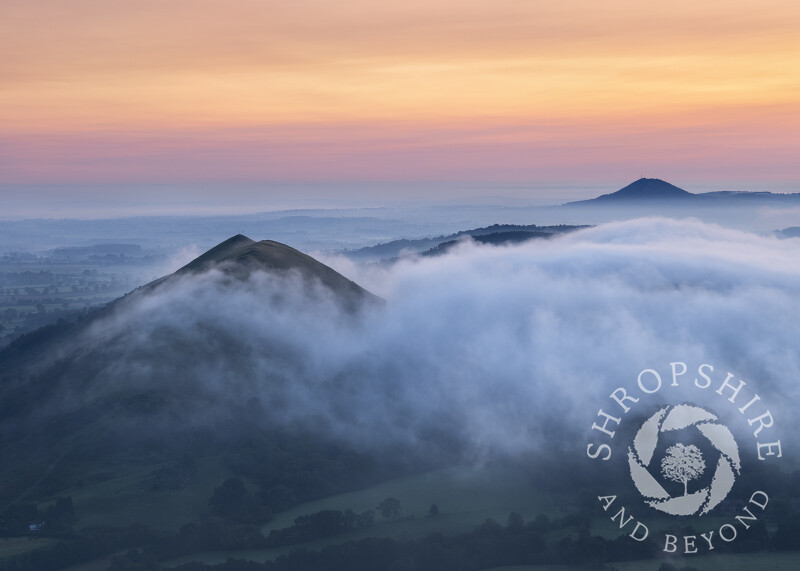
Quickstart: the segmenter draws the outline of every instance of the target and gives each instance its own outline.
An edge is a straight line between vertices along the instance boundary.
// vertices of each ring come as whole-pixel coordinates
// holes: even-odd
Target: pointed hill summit
[[[651,199],[663,199],[686,198],[693,197],[693,194],[672,184],[660,179],[652,178],[642,178],[615,192],[598,197],[598,199],[624,199],[628,200]]]
[[[663,180],[654,178],[642,178],[615,192],[598,196],[593,199],[571,202],[567,203],[568,206],[579,205],[587,205],[617,203],[623,203],[630,204],[657,201],[680,201],[697,198],[699,195],[691,193]]]
[[[270,240],[255,241],[243,235],[239,234],[224,241],[193,260],[173,273],[148,284],[141,289],[147,290],[170,281],[175,277],[191,274],[199,274],[212,269],[217,269],[235,278],[246,279],[255,271],[262,271],[283,276],[294,274],[309,283],[318,283],[328,290],[349,310],[354,310],[364,303],[379,302],[379,298],[326,265],[308,255],[282,243]]]

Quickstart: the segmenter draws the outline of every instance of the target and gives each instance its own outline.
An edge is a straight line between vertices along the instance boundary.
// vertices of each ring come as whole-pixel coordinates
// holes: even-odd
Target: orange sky
[[[532,0],[408,0],[399,4],[365,0],[230,0],[4,1],[0,17],[0,183],[300,181],[352,180],[625,181],[643,174],[679,180],[736,180],[756,184],[800,181],[800,4],[794,1],[753,0],[645,2],[632,0],[539,2]]]

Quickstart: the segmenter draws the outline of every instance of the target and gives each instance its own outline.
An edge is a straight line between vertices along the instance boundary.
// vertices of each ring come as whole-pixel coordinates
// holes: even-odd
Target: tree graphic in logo
[[[717,416],[703,408],[687,404],[679,404],[662,408],[645,421],[638,430],[628,451],[628,461],[632,480],[648,505],[667,514],[683,516],[707,514],[724,500],[730,492],[741,469],[738,447],[730,430],[718,420]],[[699,448],[693,445],[677,444],[669,447],[660,463],[656,457],[660,437],[666,433],[676,434],[684,430],[695,432],[690,437],[704,439],[709,446],[707,453],[717,452],[719,457],[708,460],[713,471],[710,483],[689,493],[689,482],[700,477],[706,469],[706,463]],[[667,479],[684,484],[684,494],[673,497],[656,478],[656,474]],[[662,471],[658,474],[659,464]]]
[[[694,445],[685,446],[679,443],[667,449],[666,454],[661,463],[662,473],[666,478],[684,485],[684,496],[688,495],[688,481],[698,478],[704,471],[706,466],[700,450]]]

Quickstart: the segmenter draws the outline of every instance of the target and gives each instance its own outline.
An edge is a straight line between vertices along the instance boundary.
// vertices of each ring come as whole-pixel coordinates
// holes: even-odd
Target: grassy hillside
[[[61,495],[69,495],[75,504],[77,518],[76,527],[81,528],[99,525],[112,525],[120,527],[127,527],[135,523],[144,523],[157,530],[174,531],[184,524],[196,520],[209,511],[208,500],[214,490],[230,473],[217,458],[205,458],[198,461],[197,477],[188,479],[179,490],[153,489],[154,477],[159,471],[170,467],[172,463],[161,463],[148,466],[127,466],[112,462],[106,466],[100,463],[95,465],[93,473],[100,481],[65,490]]]
[[[299,505],[279,514],[261,529],[265,537],[271,531],[291,526],[297,517],[325,510],[341,510],[350,509],[357,513],[374,508],[388,496],[400,500],[401,510],[399,518],[387,521],[376,514],[376,525],[362,529],[357,529],[325,539],[304,543],[303,547],[314,549],[370,537],[387,537],[400,540],[421,538],[434,533],[456,534],[470,532],[489,517],[504,525],[511,512],[519,513],[526,519],[532,519],[538,514],[545,514],[552,518],[561,517],[577,508],[564,502],[569,500],[558,494],[538,490],[524,470],[507,466],[489,466],[480,468],[447,468],[389,481],[363,490],[333,496]],[[274,549],[217,551],[198,553],[166,561],[163,565],[171,567],[190,561],[199,561],[209,564],[221,563],[230,557],[261,561],[272,559],[297,547],[293,545]],[[433,518],[429,514],[429,509],[434,502],[439,507],[439,514]],[[559,534],[569,534],[569,530],[557,530]]]

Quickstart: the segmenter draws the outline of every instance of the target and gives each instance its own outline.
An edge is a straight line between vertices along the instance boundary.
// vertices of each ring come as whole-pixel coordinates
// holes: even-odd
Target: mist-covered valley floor
[[[677,400],[714,403],[713,391],[699,394],[690,381],[700,363],[713,363],[715,387],[729,370],[752,385],[769,408],[786,457],[772,478],[786,507],[766,519],[767,540],[774,549],[797,522],[791,507],[800,494],[795,462],[800,370],[800,240],[762,236],[698,221],[652,217],[611,223],[509,245],[482,244],[466,239],[436,256],[408,256],[389,264],[359,264],[342,255],[303,256],[283,247],[237,238],[208,257],[72,323],[63,322],[18,339],[2,352],[0,496],[6,535],[46,542],[39,551],[0,560],[0,568],[52,568],[93,559],[103,569],[145,569],[166,561],[185,564],[207,551],[280,558],[267,569],[317,568],[287,554],[299,544],[319,549],[370,537],[413,542],[439,530],[454,538],[444,551],[464,555],[474,543],[491,543],[467,568],[454,563],[437,568],[482,569],[502,563],[572,564],[579,567],[654,555],[615,543],[620,533],[592,503],[593,484],[603,483],[585,454],[592,424],[616,387],[635,387],[638,372],[652,367],[667,377],[673,362],[687,363],[686,382],[647,397],[650,408]],[[412,544],[357,547],[396,554],[395,568],[432,568]],[[510,543],[527,545],[513,562],[498,556]],[[736,427],[737,413],[722,409],[719,416]],[[606,539],[600,555],[596,544],[580,542],[598,535]],[[738,428],[733,433],[744,442],[750,436]],[[485,518],[499,520],[499,532]]]

